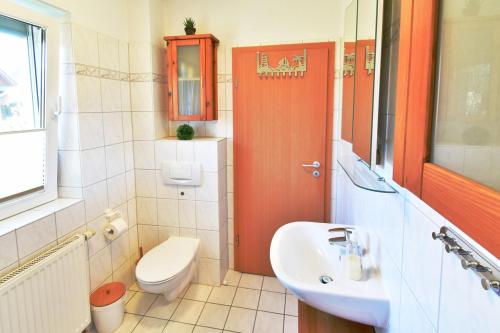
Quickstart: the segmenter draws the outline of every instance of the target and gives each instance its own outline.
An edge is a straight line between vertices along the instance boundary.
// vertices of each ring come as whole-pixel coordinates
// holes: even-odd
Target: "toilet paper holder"
[[[105,214],[106,223],[103,227],[104,232],[107,234],[112,235],[114,234],[114,230],[111,228],[110,223],[114,220],[120,218],[122,216],[120,212],[115,210],[110,209],[106,209]]]

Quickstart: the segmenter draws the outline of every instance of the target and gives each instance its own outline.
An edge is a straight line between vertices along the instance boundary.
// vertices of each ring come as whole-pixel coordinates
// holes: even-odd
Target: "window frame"
[[[56,199],[58,198],[57,183],[58,129],[57,115],[59,108],[59,91],[58,87],[59,71],[59,22],[48,14],[5,0],[0,0],[1,7],[0,14],[21,21],[41,27],[45,29],[45,69],[44,108],[46,143],[44,178],[45,180],[44,189],[11,199],[0,204],[0,220],[22,212]]]
[[[500,193],[469,178],[430,162],[430,155],[432,116],[434,112],[435,74],[437,62],[439,0],[402,0],[401,13],[400,41],[396,106],[393,180],[413,193],[495,256],[500,258],[500,237]]]

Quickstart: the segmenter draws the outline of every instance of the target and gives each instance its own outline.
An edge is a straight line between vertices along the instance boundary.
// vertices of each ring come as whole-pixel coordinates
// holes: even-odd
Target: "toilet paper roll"
[[[128,230],[128,226],[126,222],[121,218],[117,218],[109,223],[109,224],[105,225],[104,230],[104,234],[107,239],[112,241],[116,239],[122,234],[126,231]]]

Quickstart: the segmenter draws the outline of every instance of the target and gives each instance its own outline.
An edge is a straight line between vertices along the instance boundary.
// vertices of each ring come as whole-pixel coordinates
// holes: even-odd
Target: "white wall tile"
[[[98,78],[87,76],[77,75],[76,79],[76,83],[78,94],[77,93],[78,112],[102,112],[101,104],[101,100],[100,81]]]
[[[471,270],[465,271],[462,267],[459,258],[452,254],[447,254],[443,256],[443,262],[441,286],[441,296],[439,320],[439,332],[444,333],[467,332],[495,332],[500,330],[500,324],[498,320],[498,315],[500,312],[500,298],[492,290],[486,291],[482,288],[479,277]]]
[[[155,145],[156,169],[161,169],[162,162],[171,161],[176,161],[177,157],[177,146],[176,141],[170,140],[156,140]]]
[[[155,138],[154,113],[155,112],[132,112],[133,136],[134,140],[154,140]]]
[[[202,170],[205,172],[216,172],[223,167],[218,165],[218,141],[194,141],[194,160],[202,164]]]
[[[215,231],[205,230],[197,230],[197,238],[200,239],[200,251],[199,253],[200,257],[205,258],[220,259],[219,236],[219,232]]]
[[[439,302],[439,295],[441,272],[442,244],[433,240],[430,236],[433,231],[439,230],[439,226],[436,225],[428,219],[417,209],[412,205],[407,203],[405,208],[406,216],[406,223],[404,233],[403,276],[413,292],[433,326],[437,326]]]
[[[218,189],[219,179],[218,174],[216,173],[203,172],[200,186],[195,187],[195,192],[196,200],[207,201],[218,201],[219,197],[219,187]]]
[[[107,207],[107,185],[105,181],[103,181],[84,188],[83,190],[83,194],[85,201],[85,206],[87,222],[93,220],[99,216],[103,214]]]
[[[113,112],[109,113],[103,113],[103,123],[105,144],[110,145],[123,142],[123,129],[122,116],[121,112]]]
[[[184,141],[186,142],[181,141],[177,141],[177,161],[181,161],[190,162],[194,161],[194,141]]]
[[[90,149],[81,152],[82,178],[83,187],[92,184],[93,184],[106,178],[106,170],[105,153],[104,148],[100,148]]]
[[[19,258],[23,258],[43,247],[56,240],[56,233],[55,218],[53,214],[34,222],[16,230],[17,243]]]
[[[124,148],[123,144],[118,144],[113,145],[109,146],[106,146],[105,150],[106,158],[106,167],[107,177],[111,177],[121,173],[125,172]]]
[[[138,196],[145,197],[156,198],[156,174],[155,170],[151,170],[135,169],[136,185],[136,192]]]
[[[144,253],[145,253],[155,246],[158,245],[158,234],[159,234],[158,230],[158,226],[148,225],[138,225],[138,236],[139,246],[144,248],[143,249]]]
[[[198,229],[211,230],[215,230],[215,231],[219,230],[219,206],[217,202],[212,202],[196,201],[196,223]]]
[[[149,198],[137,197],[137,220],[139,224],[156,225],[157,223],[157,203],[155,198]]]
[[[403,283],[402,286],[400,324],[400,332],[409,333],[424,333],[422,332],[431,333],[436,332],[436,331],[423,311],[414,296],[411,292],[406,283]]]
[[[124,173],[115,176],[107,179],[108,204],[108,207],[112,209],[117,207],[127,201],[127,193],[126,178]]]
[[[158,224],[160,225],[172,227],[179,227],[179,200],[173,199],[157,199],[158,213]]]
[[[134,111],[146,111],[150,112],[154,111],[153,100],[153,82],[130,82],[130,88],[131,110]]]
[[[134,141],[134,156],[135,168],[142,169],[155,169],[155,141]]]
[[[125,164],[125,169],[128,171],[133,169],[134,167],[134,157],[133,146],[133,142],[125,142],[124,144]]]
[[[120,87],[121,95],[121,110],[124,112],[128,112],[132,111],[131,105],[130,92],[130,84],[129,82],[121,81]]]
[[[181,228],[196,228],[195,204],[195,202],[190,200],[189,200],[179,200],[179,224]]]
[[[93,256],[89,258],[90,274],[90,282],[91,290],[95,289],[111,275],[112,271],[111,252],[109,245],[98,252]]]
[[[132,116],[131,112],[122,112],[123,128],[123,139],[125,142],[133,140],[132,120]]]
[[[136,195],[135,176],[135,171],[133,170],[126,172],[126,176],[127,198],[129,200],[134,199]]]
[[[124,233],[111,243],[112,266],[113,270],[116,270],[125,263],[129,256],[130,251],[129,246],[129,238],[128,231],[124,232]]]
[[[137,224],[137,208],[136,199],[132,199],[127,202],[128,213],[129,221],[129,226],[132,226]]]
[[[104,137],[102,117],[102,113],[84,113],[79,115],[80,150],[82,150],[104,146]]]
[[[179,236],[180,234],[180,229],[176,227],[159,226],[158,229],[158,242],[161,243],[167,240],[172,236]]]
[[[102,112],[116,112],[121,111],[122,102],[121,93],[121,81],[108,79],[101,79],[100,82],[101,86],[102,106]]]

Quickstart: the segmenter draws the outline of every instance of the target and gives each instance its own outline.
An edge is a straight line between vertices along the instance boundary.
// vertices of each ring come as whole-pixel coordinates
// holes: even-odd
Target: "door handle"
[[[311,164],[302,164],[302,167],[309,167],[316,168],[316,169],[320,168],[321,165],[319,161],[315,161]]]

